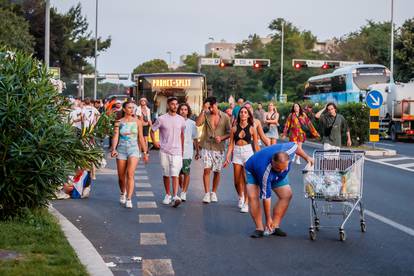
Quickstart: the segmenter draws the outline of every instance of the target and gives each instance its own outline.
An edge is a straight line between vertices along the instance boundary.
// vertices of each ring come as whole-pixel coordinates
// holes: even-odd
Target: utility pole
[[[96,100],[97,96],[97,81],[98,73],[97,66],[97,62],[98,38],[98,0],[96,0],[96,13],[95,32],[95,64],[94,83],[94,88],[93,99]]]
[[[280,72],[280,99],[282,99],[283,91],[283,72],[284,54],[284,21],[282,22],[281,39],[281,55]]]
[[[50,61],[50,0],[46,0],[45,11],[45,43],[44,56],[44,60],[47,70],[49,69]]]
[[[393,81],[394,75],[394,21],[394,0],[391,0],[391,36],[390,55],[390,65],[391,77]]]
[[[173,52],[169,51],[167,53],[169,56],[169,67],[171,70],[172,66],[172,53]]]

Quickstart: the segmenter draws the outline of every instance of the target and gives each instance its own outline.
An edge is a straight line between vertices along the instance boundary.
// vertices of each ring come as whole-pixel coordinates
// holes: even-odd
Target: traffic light
[[[303,68],[307,68],[308,66],[306,62],[307,61],[300,61],[296,60],[298,61],[294,61],[293,67],[295,68],[293,69],[299,70]]]
[[[219,66],[220,68],[231,67],[234,65],[234,60],[230,59],[224,59],[220,60]]]
[[[266,67],[269,67],[270,65],[270,60],[266,59],[256,59],[255,61],[254,59],[253,67],[254,69],[258,69]]]
[[[321,68],[325,70],[330,69],[330,66],[326,63],[324,63]]]

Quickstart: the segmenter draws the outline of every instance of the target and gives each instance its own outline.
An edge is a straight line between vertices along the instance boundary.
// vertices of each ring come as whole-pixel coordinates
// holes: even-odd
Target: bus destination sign
[[[152,87],[157,88],[186,88],[191,87],[191,79],[154,79],[151,81]]]

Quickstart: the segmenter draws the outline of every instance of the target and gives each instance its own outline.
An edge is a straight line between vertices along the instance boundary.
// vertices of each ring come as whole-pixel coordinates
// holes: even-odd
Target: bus
[[[143,97],[147,98],[152,115],[152,118],[156,118],[161,115],[167,113],[167,101],[168,97],[176,97],[179,103],[187,103],[191,108],[193,114],[197,115],[201,112],[204,98],[207,96],[207,91],[206,78],[204,74],[194,73],[177,73],[163,73],[141,74],[137,74],[133,76],[134,80],[136,83],[135,96],[137,100]]]
[[[305,85],[305,89],[304,98],[316,103],[316,102],[321,103],[332,102],[339,104],[354,102],[360,102],[364,101],[366,93],[369,89],[370,85],[381,83],[388,83],[392,82],[391,74],[389,69],[382,65],[372,64],[361,64],[359,65],[353,65],[337,69],[331,73],[316,76],[309,78]]]

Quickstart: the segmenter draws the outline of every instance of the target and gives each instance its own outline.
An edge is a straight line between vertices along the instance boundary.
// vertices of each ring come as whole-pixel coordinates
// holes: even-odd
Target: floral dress
[[[313,137],[319,138],[320,136],[319,134],[314,127],[311,121],[305,113],[299,116],[296,115],[296,113],[291,113],[288,117],[285,124],[284,131],[283,130],[284,135],[289,137],[289,141],[297,143],[299,142],[303,143],[306,139],[306,133],[304,129],[303,128],[304,126],[308,128]]]

